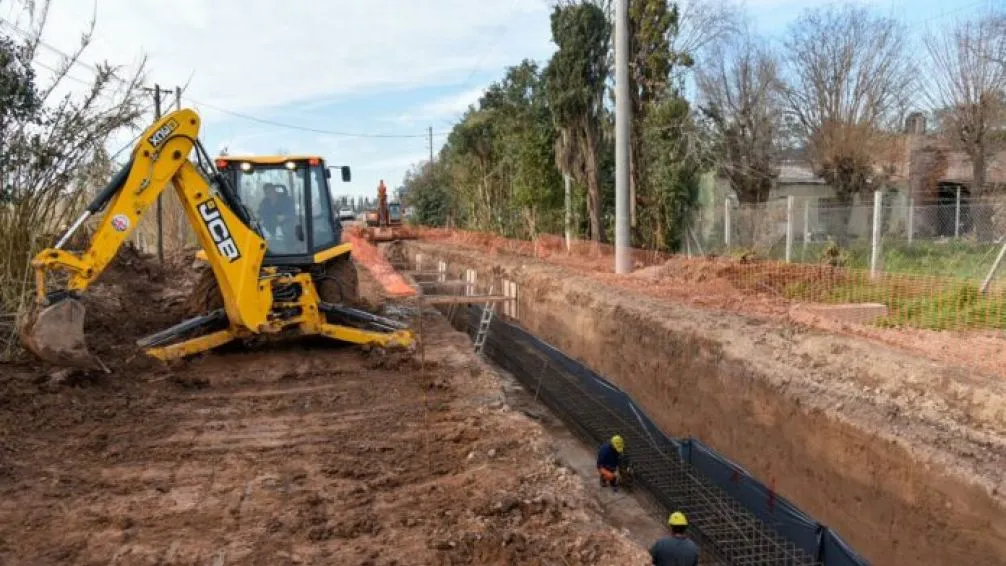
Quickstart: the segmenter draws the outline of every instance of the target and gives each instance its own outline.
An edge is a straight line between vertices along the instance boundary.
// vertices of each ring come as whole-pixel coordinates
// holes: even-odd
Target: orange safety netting
[[[353,248],[352,254],[355,262],[364,266],[381,285],[387,294],[394,297],[404,297],[415,296],[417,292],[397,270],[391,265],[380,251],[363,237],[357,230],[348,229],[343,231],[343,241],[352,244]]]
[[[877,273],[872,276],[868,270],[832,265],[823,262],[791,263],[746,255],[693,257],[649,250],[630,249],[634,275],[622,277],[638,285],[645,285],[658,292],[669,292],[674,289],[703,305],[728,305],[739,310],[750,310],[759,301],[767,298],[781,304],[835,304],[878,303],[886,306],[886,314],[875,321],[876,326],[909,327],[938,330],[1006,330],[1006,288],[1001,281],[994,281],[984,294],[979,289],[980,280],[914,273]],[[613,245],[574,239],[568,249],[562,236],[543,234],[531,241],[510,239],[494,234],[452,229],[422,227],[417,233],[422,240],[474,248],[490,254],[510,254],[534,257],[558,264],[604,274],[613,274]]]

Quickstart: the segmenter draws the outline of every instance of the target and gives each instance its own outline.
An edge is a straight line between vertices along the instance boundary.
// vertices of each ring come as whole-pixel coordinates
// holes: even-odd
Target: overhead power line
[[[372,138],[393,138],[397,139],[418,138],[426,138],[430,133],[404,134],[353,132],[323,129],[287,123],[258,117],[224,108],[197,100],[190,97],[184,97],[194,104],[202,106],[236,117],[268,125],[313,133],[349,137]],[[447,135],[451,132],[433,132],[437,136]]]
[[[432,134],[428,132],[409,134],[357,132],[325,129],[293,124],[255,116],[245,113],[239,112],[201,101],[185,95],[184,98],[193,104],[206,107],[231,116],[271,126],[324,135],[364,138],[399,139],[409,139],[426,138]],[[97,67],[77,58],[73,58],[70,54],[43,41],[39,40],[39,44],[71,61],[71,66],[78,65],[96,74],[98,73]],[[4,24],[25,37],[31,37],[30,33],[10,21],[0,17],[0,24]],[[131,83],[112,72],[111,78],[123,85]],[[35,61],[39,66],[55,73],[55,69]],[[448,136],[450,132],[432,132],[433,136]],[[69,77],[70,79],[83,84],[87,82],[75,77]],[[140,84],[139,87],[154,88],[147,85]]]

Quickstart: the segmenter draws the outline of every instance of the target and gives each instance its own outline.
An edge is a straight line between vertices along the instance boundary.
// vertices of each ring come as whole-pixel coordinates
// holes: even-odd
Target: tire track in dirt
[[[499,381],[471,356],[469,342],[436,316],[427,322],[426,375],[410,359],[391,366],[353,348],[290,346],[215,354],[171,367],[106,377],[85,386],[40,390],[29,378],[8,390],[10,413],[0,416],[0,439],[13,443],[15,459],[0,459],[0,508],[0,564],[220,564],[282,565],[287,564],[583,564],[639,562],[643,554],[602,522],[584,501],[581,482],[551,461],[540,430],[500,405]]]

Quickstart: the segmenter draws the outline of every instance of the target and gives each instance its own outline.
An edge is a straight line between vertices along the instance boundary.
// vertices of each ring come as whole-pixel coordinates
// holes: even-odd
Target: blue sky
[[[427,127],[433,127],[435,152],[445,140],[445,134],[486,85],[501,76],[504,68],[526,57],[543,61],[551,55],[548,0],[288,0],[280,3],[264,0],[98,0],[95,40],[83,59],[90,62],[106,60],[129,67],[147,54],[149,80],[167,86],[188,84],[182,104],[196,108],[203,117],[202,139],[212,155],[225,146],[232,153],[318,153],[332,164],[349,164],[354,170],[354,182],[333,186],[335,194],[374,195],[380,178],[395,188],[410,165],[428,159]],[[1003,0],[860,0],[874,9],[916,26],[938,27],[946,18],[967,17],[991,6],[1003,6]],[[93,3],[80,0],[53,0],[44,39],[52,48],[41,53],[50,65],[58,60],[57,50],[70,50],[85,27]],[[745,0],[746,12],[758,30],[771,36],[781,33],[802,8],[830,3],[823,0]],[[0,18],[26,29],[30,24],[13,9],[15,0],[0,1]],[[261,123],[246,117],[328,132],[313,132]],[[335,135],[332,131],[399,136],[395,138]],[[126,131],[111,144],[121,146],[133,136]],[[80,66],[72,74],[87,80],[89,70]]]

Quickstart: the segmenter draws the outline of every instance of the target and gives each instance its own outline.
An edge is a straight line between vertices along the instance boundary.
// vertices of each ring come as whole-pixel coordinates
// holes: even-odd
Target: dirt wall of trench
[[[963,419],[957,403],[934,397],[956,377],[983,385],[986,400],[1001,401],[1006,392],[1001,385],[978,376],[968,376],[865,341],[836,336],[735,315],[705,312],[610,288],[594,280],[524,258],[493,257],[419,242],[410,244],[407,251],[446,261],[451,274],[475,267],[482,274],[495,267],[519,286],[519,323],[628,391],[667,434],[678,437],[695,436],[735,461],[813,517],[831,527],[873,564],[954,564],[983,565],[1006,564],[1006,510],[999,486],[1004,436],[995,427],[952,424]],[[896,395],[886,388],[892,375],[902,376],[914,394]],[[989,421],[1002,426],[1002,408]],[[976,408],[989,413],[988,403]]]

